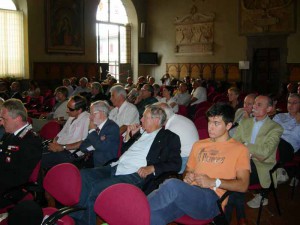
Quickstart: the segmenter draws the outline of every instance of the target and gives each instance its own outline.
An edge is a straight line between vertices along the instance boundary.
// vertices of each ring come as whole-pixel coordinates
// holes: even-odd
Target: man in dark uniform
[[[2,198],[2,194],[9,189],[23,184],[28,182],[29,178],[35,167],[41,159],[42,153],[42,142],[38,135],[32,131],[32,126],[27,121],[27,112],[22,102],[16,99],[8,99],[3,104],[0,113],[0,122],[4,127],[6,133],[0,141],[0,209],[12,203],[7,200]]]

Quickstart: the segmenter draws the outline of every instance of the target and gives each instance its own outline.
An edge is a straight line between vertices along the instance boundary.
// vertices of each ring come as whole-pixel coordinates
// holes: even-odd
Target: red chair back
[[[209,134],[207,129],[198,129],[198,131],[199,139],[202,140],[208,138],[209,138]]]
[[[46,175],[44,179],[43,184],[44,189],[58,201],[62,204],[66,206],[72,206],[78,204],[80,199],[81,187],[81,178],[80,173],[78,169],[75,165],[68,163],[63,163],[55,166],[50,169]]]
[[[207,129],[208,127],[208,122],[206,117],[204,116],[200,117],[199,117],[195,119],[194,123],[197,129]]]
[[[39,133],[42,138],[46,140],[50,139],[54,139],[60,131],[61,130],[61,126],[57,121],[53,120],[45,124],[41,129]]]
[[[111,186],[105,189],[97,198],[95,202],[94,209],[97,215],[101,217],[104,221],[111,225],[130,225],[134,224],[145,225],[150,225],[150,209],[148,201],[146,196],[139,188],[135,186],[130,184],[120,183]]]
[[[181,115],[186,117],[187,115],[187,107],[184,105],[178,105],[179,109],[178,107],[178,113],[177,114]]]

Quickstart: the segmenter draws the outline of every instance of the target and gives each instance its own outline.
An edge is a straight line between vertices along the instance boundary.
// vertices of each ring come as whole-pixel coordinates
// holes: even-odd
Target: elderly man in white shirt
[[[112,109],[109,115],[109,118],[118,124],[120,128],[120,134],[124,133],[127,129],[127,126],[131,124],[138,124],[139,122],[139,114],[137,109],[135,105],[126,101],[126,91],[123,86],[119,85],[115,85],[110,89],[111,97],[110,99],[115,107],[116,108]]]
[[[49,168],[61,163],[68,162],[73,162],[75,158],[72,154],[76,149],[78,149],[82,141],[86,138],[88,134],[89,122],[89,114],[86,110],[87,106],[87,103],[85,98],[79,95],[75,95],[70,98],[67,105],[67,113],[69,114],[69,118],[63,128],[58,134],[56,138],[50,143],[48,147],[48,151],[43,151],[42,162],[42,168]]]
[[[170,106],[166,103],[158,102],[160,103],[155,103],[152,105],[156,105],[162,108],[163,108],[166,113],[167,117],[167,120],[165,124],[165,129],[167,129],[178,135],[180,139],[181,145],[181,152],[182,164],[181,169],[179,173],[180,174],[184,172],[189,155],[191,150],[194,143],[199,140],[199,137],[197,129],[194,123],[189,119],[188,118],[181,115],[175,114]]]
[[[202,102],[207,101],[207,93],[206,88],[205,88],[201,86],[201,82],[199,80],[195,80],[193,83],[193,89],[191,95],[190,106],[188,112],[188,117],[192,119],[193,119],[194,115],[196,111],[196,105]]]
[[[191,95],[189,94],[187,84],[185,83],[181,83],[179,86],[179,90],[180,92],[175,95],[174,98],[179,106],[180,105],[188,106],[188,103],[189,105],[191,99]]]

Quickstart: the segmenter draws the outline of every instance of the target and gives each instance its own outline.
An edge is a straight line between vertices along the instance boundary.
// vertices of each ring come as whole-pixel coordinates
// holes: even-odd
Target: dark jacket
[[[88,152],[87,148],[92,145],[95,149],[93,152],[94,167],[102,166],[103,165],[108,161],[117,157],[120,140],[120,135],[119,126],[113,121],[108,119],[105,123],[101,130],[99,134],[95,131],[92,132],[88,134],[87,138],[81,143],[80,148],[82,152]]]

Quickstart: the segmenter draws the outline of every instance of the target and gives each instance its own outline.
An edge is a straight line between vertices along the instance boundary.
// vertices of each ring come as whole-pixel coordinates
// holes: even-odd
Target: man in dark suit
[[[32,126],[27,121],[27,112],[22,102],[16,99],[9,99],[3,103],[0,114],[1,123],[4,127],[6,133],[1,140],[0,145],[0,195],[9,189],[26,183],[37,164],[41,160],[42,152],[42,142],[38,135],[32,131]],[[11,202],[0,197],[0,208],[2,208],[12,203]],[[21,193],[15,198],[22,199],[22,193]]]
[[[97,101],[92,103],[90,109],[90,116],[89,133],[86,139],[81,143],[80,148],[82,152],[88,152],[93,151],[93,158],[94,166],[97,167],[104,165],[108,161],[117,157],[119,144],[120,140],[119,131],[119,126],[113,121],[108,119],[109,110],[109,106],[106,102],[102,101]]]
[[[10,98],[14,98],[18,99],[22,101],[22,96],[20,92],[20,83],[17,81],[14,82],[13,81],[10,87],[11,91]]]
[[[181,166],[180,147],[180,140],[178,136],[169,130],[166,130],[161,126],[165,123],[166,117],[164,110],[156,106],[149,106],[145,109],[142,120],[142,128],[139,124],[129,125],[127,129],[126,140],[128,142],[123,145],[122,150],[125,151],[118,161],[107,166],[89,169],[81,170],[82,186],[80,201],[78,205],[87,208],[85,211],[74,213],[73,216],[76,220],[76,224],[83,225],[83,224],[94,225],[96,222],[96,216],[93,209],[94,203],[98,195],[106,188],[117,183],[127,183],[142,187],[148,179],[156,177],[165,172],[174,171],[178,172]]]

